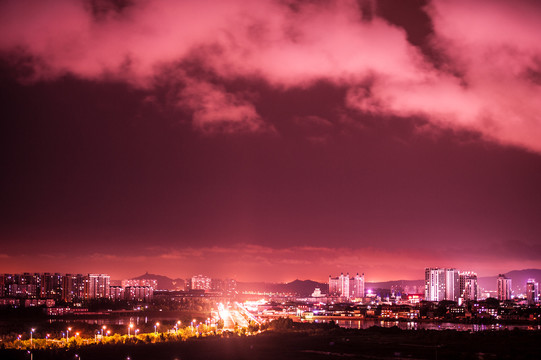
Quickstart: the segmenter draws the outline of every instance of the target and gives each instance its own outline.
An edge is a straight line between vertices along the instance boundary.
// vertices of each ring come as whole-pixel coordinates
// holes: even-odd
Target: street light
[[[154,327],[155,327],[155,336],[157,336],[157,328],[160,324],[161,323],[157,322]]]
[[[35,330],[34,328],[31,329],[30,338],[30,343],[32,349],[33,347],[33,340],[32,335]]]
[[[128,327],[128,337],[132,336],[131,335],[131,331],[130,330],[134,327],[133,323],[130,323]]]
[[[103,342],[104,330],[107,328],[106,325],[103,325],[101,331],[101,335],[102,339],[101,339]]]
[[[135,329],[135,336],[137,336],[137,334],[139,331],[139,329]]]
[[[68,327],[67,331],[66,340],[67,342],[69,339],[69,331],[73,330],[72,329],[71,327]]]

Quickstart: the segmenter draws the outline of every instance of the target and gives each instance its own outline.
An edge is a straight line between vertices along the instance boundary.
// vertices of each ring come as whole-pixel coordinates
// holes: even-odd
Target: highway
[[[224,321],[224,330],[234,331],[235,325],[239,327],[248,327],[249,323],[243,315],[245,309],[240,309],[236,306],[219,304],[218,311],[220,316]]]

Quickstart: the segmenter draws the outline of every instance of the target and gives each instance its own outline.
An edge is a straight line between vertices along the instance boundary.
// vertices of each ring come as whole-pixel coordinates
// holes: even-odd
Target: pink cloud
[[[256,111],[255,107],[240,95],[227,92],[224,88],[205,81],[201,81],[188,77],[185,81],[186,86],[179,94],[179,105],[185,106],[193,110],[193,126],[197,129],[205,133],[212,133],[216,132],[227,133],[249,132],[268,131],[272,132],[272,127],[264,122]]]
[[[513,144],[539,152],[541,148],[541,104],[538,100],[541,96],[541,84],[532,80],[528,74],[541,72],[541,47],[534,35],[541,9],[530,2],[511,3],[499,1],[479,1],[473,2],[437,0],[428,8],[435,26],[433,42],[449,57],[448,72],[428,69],[415,81],[404,81],[391,77],[377,77],[369,92],[364,89],[351,89],[348,96],[348,104],[363,111],[409,116],[421,115],[436,123],[445,126],[477,130],[488,139],[507,144]],[[459,75],[454,75],[452,71],[458,71]]]
[[[416,76],[417,63],[422,62],[420,52],[406,41],[405,31],[389,24],[380,18],[368,23],[361,20],[362,15],[355,1],[341,1],[318,4],[302,3],[294,11],[275,2],[258,2],[248,7],[246,16],[234,20],[236,24],[214,42],[216,47],[205,53],[207,65],[223,76],[237,76],[256,75],[279,87],[303,87],[321,79],[327,79],[341,84],[362,81],[374,74],[382,74],[403,79],[410,79]]]
[[[164,68],[179,67],[188,60],[195,61],[219,81],[258,77],[279,89],[293,87],[305,88],[322,79],[350,88],[345,105],[363,112],[404,116],[422,116],[440,126],[478,131],[490,140],[520,146],[537,152],[541,151],[540,95],[541,53],[537,32],[541,9],[534,1],[462,1],[435,0],[426,8],[434,24],[433,46],[444,53],[449,62],[437,69],[407,39],[405,31],[378,17],[364,22],[357,1],[301,2],[292,7],[280,1],[265,0],[254,2],[235,0],[222,1],[172,2],[164,0],[136,2],[120,11],[109,10],[98,17],[93,15],[88,2],[63,0],[53,2],[8,0],[0,3],[0,51],[22,51],[36,59],[37,78],[48,78],[68,73],[84,78],[99,79],[110,77],[124,80],[136,86],[151,88]],[[233,92],[215,82],[191,78],[180,94],[179,104],[193,110],[193,127],[206,133],[259,131],[272,128],[257,112],[256,107],[240,92]]]
[[[239,77],[258,76],[278,87],[306,86],[320,79],[329,79],[336,82],[358,82],[376,72],[407,79],[414,76],[415,64],[420,58],[416,49],[407,43],[404,31],[378,19],[371,23],[362,22],[356,2],[350,1],[299,5],[296,10],[278,1],[249,2],[237,0],[221,1],[171,2],[158,0],[150,2],[139,2],[118,12],[111,11],[95,19],[86,2],[58,1],[52,6],[39,1],[5,1],[0,6],[0,31],[5,34],[0,41],[2,51],[22,50],[47,66],[36,68],[38,79],[69,73],[85,78],[98,79],[110,76],[125,80],[137,86],[150,87],[163,68],[169,68],[194,57],[221,78],[234,79]],[[261,130],[261,122],[253,107],[247,101],[218,87],[203,83],[197,84],[192,83],[181,95],[187,96],[182,102],[194,110],[194,127],[209,130],[209,124],[228,123],[223,129]],[[196,95],[210,89],[208,96]],[[230,120],[237,115],[242,118],[238,121]]]

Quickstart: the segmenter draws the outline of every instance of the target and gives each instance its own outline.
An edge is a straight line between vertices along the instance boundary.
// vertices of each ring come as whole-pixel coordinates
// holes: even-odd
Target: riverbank
[[[65,350],[61,349],[34,352],[35,359],[52,360],[72,360],[78,356],[81,360],[96,359],[110,360],[127,359],[135,360],[144,359],[161,359],[165,360],[188,359],[334,359],[343,357],[365,359],[410,359],[532,359],[541,358],[541,332],[533,331],[508,331],[471,333],[455,331],[434,331],[428,330],[406,331],[395,328],[372,328],[364,330],[347,329],[335,327],[306,326],[295,324],[293,328],[267,332],[254,336],[245,336],[197,338],[186,341],[150,344],[126,344],[89,346]],[[8,350],[0,350],[0,358],[7,360],[17,360],[28,359],[29,355],[26,351]]]

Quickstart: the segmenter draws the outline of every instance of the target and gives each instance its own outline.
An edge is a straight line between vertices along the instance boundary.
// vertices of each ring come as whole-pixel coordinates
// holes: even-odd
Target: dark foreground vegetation
[[[133,360],[154,359],[158,360],[215,359],[338,359],[346,358],[353,359],[541,359],[541,331],[490,331],[473,333],[454,331],[416,331],[374,327],[366,330],[343,329],[331,326],[320,327],[316,325],[291,324],[285,321],[273,330],[254,336],[224,335],[220,337],[192,338],[186,341],[149,344],[127,344],[86,346],[68,350],[64,349],[33,351],[33,359],[39,360],[66,359],[73,360],[104,359],[129,359]],[[15,350],[0,350],[0,359],[30,359],[30,355],[27,351]]]

